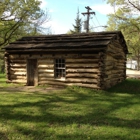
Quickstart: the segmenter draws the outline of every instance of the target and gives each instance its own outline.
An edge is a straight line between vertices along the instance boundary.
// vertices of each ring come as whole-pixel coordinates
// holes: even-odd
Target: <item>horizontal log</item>
[[[120,73],[124,72],[124,69],[116,69],[112,70],[112,73]]]
[[[59,54],[57,53],[53,54],[55,53],[50,54],[46,54],[45,52],[45,54],[41,53],[35,54],[29,55],[31,54],[26,54],[22,55],[24,54],[19,55],[13,54],[15,55],[9,55],[9,59],[14,60],[21,59],[19,60],[34,59],[39,59],[40,61],[45,59],[48,60],[46,59],[50,59],[65,58],[63,59],[72,58],[70,59],[79,58],[83,58],[87,59],[85,58],[89,59],[87,58],[92,59],[90,58],[95,59],[99,59],[100,57],[101,56],[97,53],[98,54],[94,53],[96,54],[90,53],[84,53],[78,52],[80,53],[71,54],[73,53],[67,53],[61,54],[63,53]]]
[[[9,60],[9,56],[4,56],[4,58],[6,61]]]
[[[64,86],[68,85],[64,82],[51,81],[39,81],[38,84],[41,85],[45,84],[57,86]]]
[[[39,76],[38,81],[49,81],[52,80],[50,81],[54,80],[54,77],[40,77]]]
[[[18,55],[9,55],[9,59],[16,59],[20,57],[20,55],[16,54]]]
[[[77,77],[86,78],[90,78],[88,77],[93,78],[98,78],[100,77],[96,74],[90,73],[67,73],[66,76],[66,78],[79,78]]]
[[[126,66],[119,66],[115,68],[119,70],[120,69],[121,70],[125,70],[126,68]]]
[[[74,40],[74,44],[76,41],[77,43],[78,44],[83,42],[81,41],[86,42],[99,41],[102,37],[102,41],[103,39],[104,41],[112,39],[112,36],[106,35],[106,38],[104,35],[96,36],[94,35],[93,37],[92,35],[88,36],[88,39],[86,35],[82,34],[81,36],[80,34],[80,39],[78,35],[66,36],[61,35],[58,37],[54,37],[53,35],[53,39],[51,35],[50,35],[46,37],[41,37],[43,36],[35,38],[33,37],[29,37],[25,38],[25,40],[22,39],[15,42],[12,44],[27,44],[28,42],[28,41],[32,44],[39,44],[43,42],[46,44],[50,44],[54,43],[54,39],[55,41],[55,43],[65,44],[69,42],[71,40],[72,43]]]
[[[118,60],[116,59],[111,55],[109,54],[106,54],[105,60],[108,61],[113,61],[114,62]]]
[[[111,54],[109,55],[114,55],[112,56],[116,59],[125,59],[125,56],[121,55],[120,53],[116,54],[109,53]]]
[[[67,82],[76,83],[99,83],[100,81],[100,79],[86,78],[76,78],[78,79],[74,78],[67,78],[66,80]]]
[[[110,60],[109,61],[105,61],[104,64],[104,65],[109,66],[107,65],[112,65],[118,61],[116,60],[117,61]]]
[[[67,84],[67,86],[74,86],[72,85],[77,86],[84,87],[97,89],[101,89],[101,87],[96,84],[89,84],[77,83],[72,84],[74,83],[69,83],[71,84]]]
[[[54,78],[48,78],[48,82],[49,81],[62,82],[66,82],[66,78],[61,77],[63,78],[56,78],[52,77]]]
[[[41,77],[54,77],[54,73],[39,73],[38,76]]]
[[[24,68],[16,68],[10,67],[10,71],[15,72],[26,72],[26,69]]]
[[[54,64],[40,64],[39,63],[38,68],[48,68],[53,69],[54,68]]]
[[[102,65],[101,68],[103,66],[106,70],[111,69],[125,69],[127,67],[124,65],[118,65],[114,63],[111,64],[113,65]]]
[[[123,48],[119,41],[120,40],[114,40],[113,45],[117,47],[118,48],[122,49]]]
[[[118,69],[122,70],[126,68],[125,64],[124,66],[122,65],[123,66],[119,65],[118,65],[114,63],[114,64],[103,67],[106,69],[104,70],[120,70]]]
[[[19,64],[15,63],[17,64],[11,63],[10,62],[9,66],[15,68],[26,68],[26,64]]]
[[[119,67],[125,67],[127,65],[125,64],[121,63],[123,64],[119,63],[116,65]]]
[[[72,85],[77,86],[90,88],[99,89],[101,88],[96,84],[89,84],[75,83],[62,83],[54,81],[42,81],[38,83],[40,85],[45,84],[57,86],[74,86]]]
[[[98,66],[100,67],[104,66],[104,63],[102,62],[98,62]]]
[[[27,79],[25,74],[24,76],[22,75],[11,75],[8,77],[11,77],[9,78],[13,80],[16,79],[14,80],[18,79],[22,80],[20,79],[25,80]]]
[[[76,73],[74,72],[81,73],[100,73],[100,70],[98,68],[94,69],[78,69],[80,68],[76,69],[68,68],[67,67],[66,72],[71,73]]]
[[[107,48],[103,46],[104,47],[99,47],[95,48],[94,46],[94,48],[89,46],[90,45],[86,46],[83,46],[79,45],[78,47],[76,44],[75,49],[73,45],[71,48],[70,46],[67,50],[65,46],[65,48],[59,48],[61,47],[57,48],[59,47],[55,48],[53,46],[53,49],[48,48],[46,49],[32,49],[20,50],[16,50],[17,53],[18,52],[29,52],[27,53],[35,51],[34,52],[36,51],[39,52],[70,52],[68,51],[74,52],[78,52],[83,51],[81,52],[86,51],[90,51],[88,52],[95,51],[99,51],[97,52],[102,51],[103,51]],[[10,53],[15,52],[15,50],[8,50],[8,52],[12,52]]]
[[[123,47],[117,47],[115,46],[117,45],[111,44],[109,44],[108,47],[110,49],[115,50],[115,52],[123,52]],[[119,44],[119,42],[117,46],[121,44]]]
[[[12,60],[20,59],[21,60],[31,59],[42,58],[38,53],[38,55],[30,54],[18,54],[20,55],[15,54],[13,55],[9,55],[9,59]]]
[[[40,60],[39,58],[38,63],[39,64],[54,64],[54,59],[44,59]]]
[[[47,73],[45,74],[50,73],[54,73],[54,69],[45,69],[39,68],[38,71],[39,74],[42,74],[45,73],[43,74]]]
[[[113,74],[109,76],[111,77],[109,78],[113,78],[111,79],[116,78],[120,78],[122,76],[119,74]]]
[[[40,80],[43,81],[53,81],[58,82],[71,83],[101,83],[99,81],[101,80],[99,79],[85,78],[78,78],[80,79],[72,78],[61,79],[47,78],[42,78],[44,77],[40,78],[39,82]]]
[[[119,64],[122,65],[122,64],[125,65],[126,64],[125,60],[124,62],[120,62],[119,61],[115,62],[119,65]]]
[[[124,79],[126,78],[121,76],[119,77],[106,78],[104,79],[106,82],[107,83],[117,82],[121,80],[119,79]]]
[[[102,84],[106,85],[106,84],[111,82],[111,78],[109,77],[104,77],[104,83]]]
[[[83,64],[85,63],[81,64],[67,64],[66,62],[66,67],[69,68],[98,68],[99,66],[99,64]]]
[[[11,74],[8,73],[9,76],[13,76],[20,77],[26,77],[26,73],[25,75],[17,74],[13,74],[9,73]]]
[[[104,58],[106,61],[110,61],[110,60],[114,62],[119,62],[124,61],[125,63],[126,59],[125,56],[123,56],[119,54],[115,54],[107,53],[106,57]]]
[[[115,54],[116,52],[116,51],[110,48],[107,48],[107,53]]]
[[[11,71],[10,72],[9,70],[10,74],[19,75],[26,75],[26,72],[22,72],[16,71],[17,72]]]
[[[112,54],[113,57],[115,55],[118,54],[122,56],[125,57],[125,55],[122,49],[122,51],[117,51],[119,50],[112,49],[108,47],[106,53],[108,53]]]
[[[24,64],[22,63],[26,64],[27,60],[23,59],[12,59],[14,60],[10,59],[9,62],[12,63],[20,63]]]
[[[103,64],[107,66],[108,65],[113,65],[111,64],[120,65],[125,65],[126,63],[126,62],[122,60],[123,61],[117,60],[106,60],[108,61],[104,61]]]
[[[108,74],[113,74],[124,73],[124,68],[122,69],[115,68],[113,69],[107,69],[105,73]],[[117,72],[117,70],[118,70],[118,71]],[[109,73],[109,71],[110,71],[110,72]]]
[[[97,63],[101,60],[99,59],[90,59],[88,58],[89,59],[84,58],[86,59],[80,58],[82,59],[78,58],[80,59],[71,59],[73,58],[69,59],[70,58],[66,59],[66,63],[85,63],[83,62],[88,63]]]
[[[25,80],[8,80],[5,82],[12,83],[19,83],[26,84],[28,82]]]
[[[122,63],[126,63],[127,60],[125,59],[120,59],[122,60],[118,59],[117,62],[120,63],[118,62]]]
[[[104,73],[111,75],[112,74],[120,74],[125,72],[122,70],[109,70]]]
[[[63,53],[59,54],[55,53],[56,54],[52,53],[54,54],[48,54],[44,53],[46,54],[42,54],[38,55],[40,54],[31,56],[33,57],[40,60],[40,61],[46,59],[44,60],[52,59],[65,58],[77,58],[80,56],[77,54],[70,54],[66,53],[62,54]]]
[[[74,34],[71,36],[72,35],[68,36],[70,35],[66,36],[68,35],[62,35],[64,34],[57,36],[59,35],[56,36],[52,35],[46,36],[48,37],[44,36],[45,37],[41,36],[36,37],[38,38],[32,36],[24,37],[25,38],[20,40],[23,41],[24,41],[27,43],[29,42],[26,42],[28,40],[29,40],[32,41],[30,40],[39,41],[39,40],[42,41],[42,40],[49,41],[50,42],[54,40],[55,37],[56,42],[62,42],[62,40],[59,39],[63,39],[63,43],[64,42],[66,41],[67,42],[71,39],[76,39],[74,42],[77,40],[81,42],[81,37],[84,41],[85,39],[89,40],[89,39],[93,41],[93,36],[95,40],[99,39],[99,41],[101,37],[105,38],[105,41],[107,39],[111,39],[112,38],[112,34],[110,34],[102,33],[103,34],[99,36],[95,36],[95,34],[90,34],[87,39],[87,34],[80,34],[80,39],[78,34]],[[104,34],[105,34],[107,35],[105,36]]]
[[[112,71],[112,74],[121,74],[119,75],[124,74],[126,73],[124,72],[118,72],[114,71],[116,72]]]
[[[108,66],[106,66],[105,68],[106,72],[107,70],[111,70],[115,67],[112,65]]]

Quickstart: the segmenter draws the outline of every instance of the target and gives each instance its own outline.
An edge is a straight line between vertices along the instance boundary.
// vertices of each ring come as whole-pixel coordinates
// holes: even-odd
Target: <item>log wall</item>
[[[27,54],[20,54],[22,55],[11,54],[4,58],[7,60],[6,62],[7,76],[8,82],[25,83],[26,85],[27,81],[27,59],[37,59],[38,61],[38,85],[42,84],[61,85],[63,86],[68,85],[75,85],[87,87],[96,88],[100,88],[100,79],[101,71],[99,70],[100,64],[101,64],[99,60],[100,56],[100,52],[99,54],[62,54],[64,55],[56,54],[49,55],[41,54],[40,55],[34,54],[31,55]],[[66,63],[66,78],[64,79],[55,79],[54,76],[54,60],[59,58],[64,58]]]
[[[126,55],[122,47],[123,46],[120,46],[119,42],[115,41],[113,44],[109,44],[104,58],[104,67],[103,65],[102,70],[105,72],[101,74],[103,75],[101,80],[102,82],[102,87],[104,88],[108,88],[113,86],[120,82],[121,82],[126,79]]]
[[[42,57],[38,59],[38,83],[41,84],[47,84],[64,86],[71,85],[75,85],[82,86],[86,87],[99,88],[100,83],[100,79],[99,62],[99,54],[95,54],[94,56],[91,54],[68,54],[62,55],[56,54],[49,57],[48,55],[46,59],[46,56],[42,55]],[[66,67],[66,75],[65,79],[55,79],[54,76],[54,60],[58,58],[63,58],[65,59]]]
[[[7,82],[19,83],[23,83],[26,84],[26,80],[27,82],[26,77],[26,59],[25,59],[19,55],[6,55],[5,58],[6,66],[5,64],[6,68]]]

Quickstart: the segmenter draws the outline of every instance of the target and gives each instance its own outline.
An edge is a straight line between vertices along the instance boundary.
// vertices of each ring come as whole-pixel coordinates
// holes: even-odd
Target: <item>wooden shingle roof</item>
[[[122,45],[123,46],[126,53],[128,52],[126,44],[123,36],[121,32],[119,31],[114,31],[110,32],[100,32],[90,33],[72,34],[53,35],[34,36],[32,36],[24,37],[16,41],[11,43],[3,49],[7,50],[6,51],[10,50],[15,51],[35,51],[39,50],[46,51],[58,49],[58,50],[65,49],[69,50],[78,49],[84,49],[104,48],[110,43],[114,40],[118,40]]]

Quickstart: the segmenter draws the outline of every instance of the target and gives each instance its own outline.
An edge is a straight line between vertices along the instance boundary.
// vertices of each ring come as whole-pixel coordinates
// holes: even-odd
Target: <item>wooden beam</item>
[[[66,71],[66,72],[71,73],[76,73],[74,72],[81,73],[100,73],[100,70],[98,68],[86,69],[82,68],[84,69],[80,68],[76,69],[71,68],[67,68]]]

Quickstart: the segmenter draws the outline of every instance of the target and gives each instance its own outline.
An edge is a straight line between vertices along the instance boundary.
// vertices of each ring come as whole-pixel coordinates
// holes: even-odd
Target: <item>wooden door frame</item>
[[[37,86],[38,84],[38,63],[37,59],[31,58],[33,59],[31,59],[30,58],[26,60],[26,74],[27,84],[25,85],[29,86],[29,81],[28,72],[29,60],[37,60],[36,61],[36,68],[34,76],[34,85],[32,86]]]

